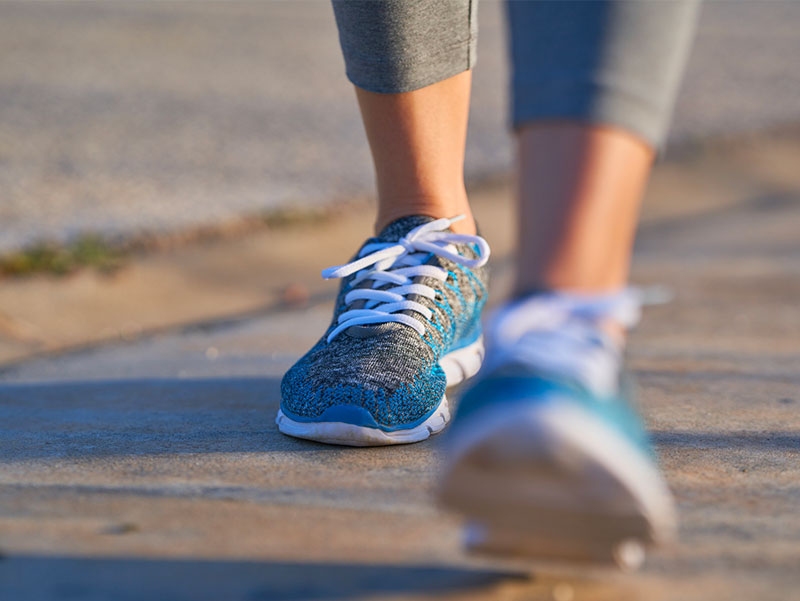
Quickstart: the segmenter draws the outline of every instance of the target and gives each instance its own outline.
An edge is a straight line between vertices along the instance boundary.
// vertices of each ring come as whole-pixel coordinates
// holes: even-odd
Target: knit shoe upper
[[[624,327],[632,327],[639,320],[641,301],[636,290],[631,289],[616,294],[592,296],[558,293],[542,293],[509,304],[499,309],[490,321],[487,331],[487,357],[480,373],[463,395],[455,422],[460,423],[486,405],[498,406],[499,401],[530,403],[547,402],[554,398],[568,398],[618,431],[644,452],[649,453],[649,445],[639,418],[630,405],[631,388],[622,370],[622,344],[603,331],[602,321],[611,320]]]
[[[480,314],[486,300],[488,246],[481,237],[454,234],[448,229],[453,220],[414,216],[400,219],[387,226],[377,237],[368,240],[349,264],[324,270],[323,277],[343,277],[330,326],[317,344],[286,373],[281,384],[282,402],[277,424],[284,433],[311,439],[348,444],[383,444],[362,441],[363,435],[373,436],[372,429],[387,433],[408,431],[422,426],[441,407],[448,379],[441,361],[449,354],[481,343]],[[341,426],[330,436],[331,424],[347,425],[348,436],[341,435]],[[328,424],[323,435],[318,424]],[[345,440],[355,431],[356,441]],[[430,434],[423,426],[424,438]]]

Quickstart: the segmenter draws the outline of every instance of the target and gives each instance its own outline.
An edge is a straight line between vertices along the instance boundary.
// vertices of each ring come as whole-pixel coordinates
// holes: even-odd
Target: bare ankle
[[[450,219],[459,215],[464,215],[464,219],[459,220],[452,224],[451,228],[454,233],[473,235],[477,233],[474,218],[469,208],[454,209],[444,206],[417,205],[413,203],[406,203],[402,208],[379,211],[374,228],[377,234],[395,220],[414,215],[421,215],[430,217],[435,219],[446,218]]]

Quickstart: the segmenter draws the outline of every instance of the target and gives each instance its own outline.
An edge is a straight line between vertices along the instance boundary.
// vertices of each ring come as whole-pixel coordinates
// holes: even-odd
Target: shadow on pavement
[[[43,459],[174,454],[296,452],[317,452],[331,447],[284,436],[277,431],[273,421],[280,402],[280,378],[210,378],[206,379],[154,379],[90,381],[0,385],[0,456],[5,462]],[[658,431],[652,433],[653,441],[660,446],[717,448],[734,446],[766,450],[800,450],[800,433],[784,431],[706,433],[686,431]]]
[[[727,381],[738,380],[746,383],[767,382],[771,383],[778,382],[790,384],[800,384],[800,372],[778,371],[772,369],[767,373],[748,372],[740,370],[728,369],[712,369],[706,368],[702,371],[695,371],[662,369],[636,370],[636,376],[639,381],[645,381],[645,378],[662,378],[666,377],[673,378],[678,381],[698,381],[702,382],[709,381],[718,381],[723,379]]]
[[[153,379],[0,385],[0,457],[7,462],[33,459],[152,455],[192,453],[222,453],[320,450],[322,445],[290,438],[279,433],[273,423],[280,401],[279,378],[211,378],[205,379]]]
[[[478,589],[509,580],[527,580],[531,577],[524,572],[440,566],[335,564],[179,559],[93,558],[17,556],[0,561],[0,598],[18,601],[51,600],[68,600],[140,601],[145,598],[166,601],[244,600],[250,601],[358,599],[375,595],[451,593]]]
[[[692,448],[697,449],[716,449],[720,448],[739,449],[768,452],[773,451],[792,451],[800,453],[800,432],[783,432],[777,431],[751,432],[747,431],[716,433],[680,431],[659,431],[650,433],[654,443],[660,447]]]

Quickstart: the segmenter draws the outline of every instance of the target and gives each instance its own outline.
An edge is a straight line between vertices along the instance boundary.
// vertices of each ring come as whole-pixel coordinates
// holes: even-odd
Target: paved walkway
[[[334,448],[282,437],[273,426],[280,375],[313,341],[329,320],[330,300],[324,294],[298,310],[276,307],[260,314],[18,365],[1,373],[0,394],[0,598],[18,601],[162,599],[166,600],[391,599],[571,600],[788,601],[800,599],[800,374],[800,242],[800,190],[792,162],[761,161],[747,143],[733,152],[763,178],[761,187],[751,188],[730,169],[709,188],[707,178],[692,182],[692,168],[660,171],[637,249],[633,279],[641,284],[664,283],[676,289],[676,301],[650,310],[631,340],[631,362],[640,384],[642,406],[679,504],[682,522],[680,543],[651,556],[644,572],[628,576],[476,560],[461,553],[457,520],[433,506],[430,496],[443,450],[441,437],[412,446],[366,450]],[[490,241],[497,240],[497,294],[508,285],[507,202],[491,202],[476,205]],[[713,174],[713,160],[702,173]]]

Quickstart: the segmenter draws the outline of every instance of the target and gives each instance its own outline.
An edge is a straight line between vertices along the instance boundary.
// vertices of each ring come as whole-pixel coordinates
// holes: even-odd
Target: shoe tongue
[[[376,239],[382,242],[396,242],[409,233],[412,229],[435,220],[434,218],[428,216],[418,215],[413,215],[400,218],[387,225],[378,235]],[[398,327],[403,327],[395,323],[383,323],[373,325],[353,326],[344,331],[347,335],[358,338],[364,338],[374,336],[391,330]],[[358,307],[362,307],[365,301],[360,301]]]
[[[409,233],[412,229],[435,220],[434,218],[428,216],[418,215],[413,215],[400,218],[390,223],[378,234],[377,238],[383,242],[396,242]]]

